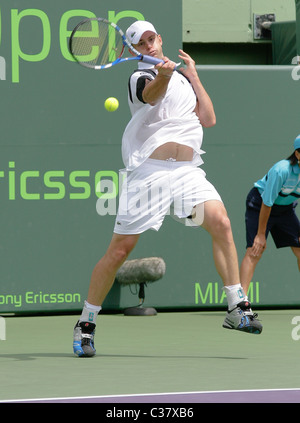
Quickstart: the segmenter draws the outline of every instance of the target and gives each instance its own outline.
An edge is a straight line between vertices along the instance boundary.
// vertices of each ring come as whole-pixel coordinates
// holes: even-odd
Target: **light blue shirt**
[[[263,203],[267,206],[272,207],[273,204],[280,205],[287,205],[291,204],[300,197],[300,168],[297,164],[292,166],[288,160],[281,160],[272,166],[266,175],[261,179],[254,183],[254,185],[259,191],[262,197]]]

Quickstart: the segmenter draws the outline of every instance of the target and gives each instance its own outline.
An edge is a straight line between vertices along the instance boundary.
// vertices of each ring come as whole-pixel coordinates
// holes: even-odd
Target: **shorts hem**
[[[159,231],[160,227],[158,228],[150,227],[140,231],[129,231],[123,230],[125,231],[119,231],[114,229],[113,232],[113,233],[121,235],[139,235],[149,230],[153,230],[157,232]]]

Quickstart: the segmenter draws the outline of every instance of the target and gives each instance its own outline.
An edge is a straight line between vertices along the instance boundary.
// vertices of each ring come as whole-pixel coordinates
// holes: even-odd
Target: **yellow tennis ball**
[[[110,112],[113,112],[117,110],[119,106],[119,102],[116,98],[112,97],[110,97],[106,99],[104,105],[106,110]]]

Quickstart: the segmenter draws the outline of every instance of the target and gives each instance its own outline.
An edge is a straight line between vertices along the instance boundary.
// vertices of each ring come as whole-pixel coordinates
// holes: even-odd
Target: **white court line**
[[[64,397],[42,398],[17,399],[7,400],[0,400],[0,403],[19,402],[44,401],[52,401],[75,400],[101,399],[120,398],[127,398],[129,399],[134,397],[169,396],[187,395],[202,394],[217,394],[238,393],[261,392],[275,392],[284,391],[282,392],[291,391],[300,391],[300,388],[277,388],[273,389],[259,389],[237,390],[229,390],[207,391],[196,391],[184,392],[154,393],[132,394],[128,394],[93,396]]]

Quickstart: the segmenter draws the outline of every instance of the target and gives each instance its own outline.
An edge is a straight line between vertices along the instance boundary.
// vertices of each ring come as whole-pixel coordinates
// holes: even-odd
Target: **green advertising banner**
[[[123,164],[121,158],[121,136],[130,116],[127,100],[127,87],[129,75],[138,63],[123,63],[108,70],[96,71],[83,68],[73,61],[68,49],[68,40],[72,30],[81,20],[90,17],[103,17],[117,24],[124,30],[137,19],[152,21],[158,31],[164,33],[164,47],[169,56],[177,58],[178,50],[182,45],[182,0],[154,0],[150,3],[133,0],[89,0],[84,2],[77,0],[52,1],[24,0],[2,0],[0,7],[0,73],[1,95],[0,110],[1,118],[0,159],[1,236],[0,241],[0,312],[26,312],[70,310],[80,308],[87,291],[92,268],[104,252],[112,233],[114,215],[109,215],[105,201],[109,201],[109,213],[113,213],[117,206],[118,186],[118,173]],[[118,98],[120,106],[116,112],[110,113],[103,108],[105,99],[112,96]],[[107,192],[107,184],[101,185],[106,180],[115,182],[113,192]],[[113,307],[119,307],[118,302],[113,302]],[[111,210],[111,201],[115,203]]]
[[[99,71],[85,69],[72,61],[68,51],[68,38],[73,27],[85,17],[100,16],[112,20],[125,28],[138,18],[151,21],[162,35],[165,54],[175,60],[182,45],[182,5],[180,0],[154,0],[149,3],[136,0],[82,1],[76,0],[52,1],[2,0],[0,8],[0,79],[1,90],[0,189],[1,209],[0,232],[0,313],[27,313],[80,311],[86,296],[93,267],[105,252],[112,235],[119,194],[119,171],[123,166],[121,158],[121,137],[130,116],[127,100],[128,77],[136,65],[124,63],[107,70]],[[245,251],[244,207],[246,196],[255,180],[263,176],[273,162],[291,155],[293,137],[299,134],[299,82],[297,67],[220,67],[198,66],[199,76],[213,101],[217,117],[217,126],[204,130],[204,170],[223,198],[230,217],[240,259]],[[158,282],[146,284],[145,305],[167,309],[193,308],[200,309],[226,307],[221,281],[213,263],[211,239],[203,229],[187,228],[167,217],[159,233],[150,231],[142,235],[130,258],[161,256],[166,264],[166,273]],[[257,268],[248,296],[255,306],[296,306],[300,297],[299,272],[290,249],[276,250],[271,238],[263,259]],[[104,310],[118,311],[138,303],[136,286],[122,286],[116,283],[103,304]],[[104,109],[104,100],[112,96],[118,98],[120,106],[113,114]]]

